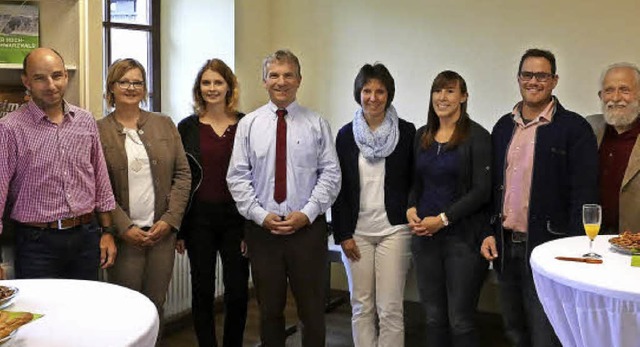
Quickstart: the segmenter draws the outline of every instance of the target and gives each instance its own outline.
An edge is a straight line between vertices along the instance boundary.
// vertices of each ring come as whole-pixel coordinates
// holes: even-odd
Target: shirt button
[[[156,165],[157,163],[156,159],[155,161],[154,159],[152,162],[153,165]]]

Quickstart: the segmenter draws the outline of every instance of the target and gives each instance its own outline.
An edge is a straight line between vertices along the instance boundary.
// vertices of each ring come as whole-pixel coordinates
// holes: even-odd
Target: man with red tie
[[[298,104],[296,94],[302,80],[298,58],[288,50],[278,50],[263,61],[263,81],[270,98],[270,102],[247,115],[239,122],[227,176],[228,185],[239,211],[249,221],[245,234],[260,311],[262,344],[268,346],[284,346],[286,337],[283,311],[286,303],[287,281],[290,283],[302,325],[302,343],[304,347],[325,345],[324,299],[325,295],[325,270],[327,259],[327,230],[324,214],[334,201],[340,189],[341,173],[329,125],[320,115]]]

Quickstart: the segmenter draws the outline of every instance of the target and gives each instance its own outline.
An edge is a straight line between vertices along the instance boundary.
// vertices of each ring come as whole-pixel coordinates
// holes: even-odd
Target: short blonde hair
[[[113,107],[115,106],[115,97],[112,90],[114,84],[124,76],[129,71],[135,69],[139,69],[142,75],[144,92],[143,103],[146,103],[148,99],[148,93],[145,68],[143,66],[140,62],[132,58],[127,58],[123,59],[119,59],[112,63],[108,69],[106,81],[105,101],[106,99],[108,106]]]

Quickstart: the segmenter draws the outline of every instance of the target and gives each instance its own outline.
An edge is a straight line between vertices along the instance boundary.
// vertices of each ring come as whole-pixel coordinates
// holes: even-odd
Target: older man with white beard
[[[603,72],[601,80],[601,88],[598,94],[602,102],[602,114],[586,117],[597,136],[599,148],[599,188],[603,214],[601,233],[615,234],[628,230],[635,232],[640,232],[640,214],[637,206],[640,199],[640,122],[639,118],[640,110],[639,102],[640,98],[640,71],[637,66],[629,63],[618,63],[610,66]]]

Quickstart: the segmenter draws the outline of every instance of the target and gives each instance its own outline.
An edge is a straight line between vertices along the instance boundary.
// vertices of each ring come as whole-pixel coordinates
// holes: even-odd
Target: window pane
[[[109,0],[111,16],[111,22],[137,24],[150,25],[149,6],[149,0]]]

